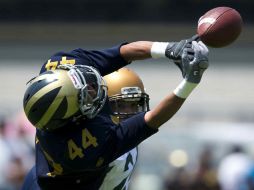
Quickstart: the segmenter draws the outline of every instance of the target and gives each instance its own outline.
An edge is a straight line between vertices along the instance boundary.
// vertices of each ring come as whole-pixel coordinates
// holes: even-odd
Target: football
[[[202,42],[206,44],[208,46],[217,48],[226,46],[230,44],[235,41],[240,34],[242,29],[243,22],[241,16],[235,9],[228,7],[217,7],[213,9],[212,9],[207,12],[202,16],[200,18],[198,22],[197,33],[199,36]]]

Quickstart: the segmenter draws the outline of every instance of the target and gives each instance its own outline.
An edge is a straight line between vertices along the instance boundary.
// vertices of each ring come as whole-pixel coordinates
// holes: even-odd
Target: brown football
[[[215,47],[215,48],[227,46],[228,45],[235,41],[240,34],[242,29],[243,22],[241,16],[235,9],[228,7],[218,7],[213,9],[212,9],[207,12],[202,16],[200,18],[198,22],[197,32],[200,37],[202,42],[211,47]]]

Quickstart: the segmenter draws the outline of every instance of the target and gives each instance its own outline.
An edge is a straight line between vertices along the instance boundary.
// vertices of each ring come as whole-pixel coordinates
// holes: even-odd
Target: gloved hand
[[[207,69],[209,65],[208,58],[209,51],[205,44],[202,43],[204,42],[198,41],[200,42],[193,41],[192,44],[192,48],[184,48],[181,62],[175,63],[178,64],[178,65],[182,72],[183,78],[187,81],[193,83],[199,83],[202,77],[203,72]]]
[[[184,48],[191,48],[191,42],[193,41],[197,41],[199,40],[199,36],[197,35],[196,35],[192,36],[192,37],[188,39],[182,40],[179,42],[170,42],[167,47],[165,53],[166,57],[168,57],[168,58],[173,60],[177,62],[181,60],[181,57],[183,53]]]

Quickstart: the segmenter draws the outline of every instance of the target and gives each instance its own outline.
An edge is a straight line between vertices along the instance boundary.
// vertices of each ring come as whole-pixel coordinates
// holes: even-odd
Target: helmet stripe
[[[61,88],[62,87],[57,87],[59,88],[54,89],[40,97],[40,99],[33,104],[29,112],[28,117],[30,121],[34,124],[39,123],[37,122],[41,120],[41,116],[44,115],[52,104],[52,103],[55,99]],[[36,124],[35,126],[37,127]]]
[[[44,87],[48,85],[53,82],[57,81],[59,79],[56,79],[56,78],[49,82],[47,78],[48,74],[52,74],[50,73],[45,73],[45,74],[38,77],[31,81],[29,81],[33,83],[27,88],[26,93],[24,96],[24,104],[26,104],[34,94]]]
[[[58,95],[59,92],[62,87],[59,87],[57,92],[55,95],[55,99],[50,102],[50,105],[46,112],[45,112],[41,118],[35,125],[36,126],[39,128],[43,128],[49,121],[55,113],[59,107],[59,106],[63,100],[65,98],[63,97],[59,98]]]
[[[79,101],[78,103],[77,98],[78,94],[75,94],[71,96],[66,96],[66,93],[67,95],[70,90],[69,87],[70,86],[64,85],[59,92],[58,96],[62,97],[66,97],[67,102],[66,102],[68,107],[66,112],[64,116],[63,117],[63,118],[67,118],[77,112],[79,107]]]
[[[55,80],[50,83],[50,84],[45,86],[39,90],[32,96],[31,97],[28,101],[24,106],[25,106],[25,112],[26,114],[30,112],[30,110],[35,103],[39,100],[40,100],[41,97],[45,95],[45,91],[50,92],[56,88],[59,84],[55,82],[58,80]]]
[[[53,118],[55,119],[53,120],[57,120],[64,119],[64,115],[66,114],[67,106],[67,97],[64,97],[62,101],[57,110],[52,117]]]

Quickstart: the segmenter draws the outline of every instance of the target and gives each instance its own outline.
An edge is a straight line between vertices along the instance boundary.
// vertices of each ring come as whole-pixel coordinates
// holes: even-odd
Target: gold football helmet
[[[138,113],[148,111],[149,109],[149,95],[145,93],[145,91],[143,83],[139,76],[134,72],[130,69],[126,68],[123,68],[106,76],[103,78],[106,80],[108,88],[108,95],[111,108],[114,116],[115,116],[119,119],[125,119],[129,117]],[[115,117],[113,120],[116,121]]]
[[[70,118],[74,119],[83,115],[89,118],[94,118],[102,108],[105,102],[107,95],[107,87],[105,82],[97,70],[90,66],[76,65],[59,65],[56,70],[51,71],[47,71],[34,78],[28,82],[28,87],[24,95],[23,104],[24,110],[29,121],[37,128],[43,130],[53,130],[62,126],[67,122],[70,121]]]

